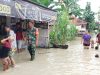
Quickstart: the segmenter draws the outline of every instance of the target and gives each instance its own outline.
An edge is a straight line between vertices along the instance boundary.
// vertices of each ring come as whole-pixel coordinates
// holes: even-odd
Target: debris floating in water
[[[94,56],[97,58],[99,58],[99,55],[97,54]]]

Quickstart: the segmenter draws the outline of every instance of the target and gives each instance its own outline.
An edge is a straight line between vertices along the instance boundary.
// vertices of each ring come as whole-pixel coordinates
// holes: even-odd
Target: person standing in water
[[[17,24],[16,22],[16,34],[17,46],[18,53],[19,53],[23,50],[22,47],[23,43],[23,39],[24,35],[22,25],[19,21]]]
[[[11,49],[11,45],[10,41],[8,37],[8,35],[4,35],[6,36],[1,40],[2,46],[1,50],[0,51],[0,58],[2,62],[3,66],[3,71],[4,71],[8,70],[11,63],[9,56],[9,52]]]
[[[99,32],[96,37],[97,47],[97,49],[99,49],[100,41],[100,32]]]
[[[8,38],[10,39],[11,43],[11,49],[9,53],[9,57],[11,61],[11,66],[14,67],[15,67],[15,61],[13,57],[14,54],[17,48],[16,39],[16,35],[13,30],[12,30],[10,26],[6,25],[8,26],[5,26],[5,29],[9,36]]]
[[[89,49],[91,40],[91,36],[87,30],[84,35],[83,33],[82,40],[82,41],[84,48],[85,49]]]
[[[34,21],[29,21],[28,26],[28,28],[26,34],[26,39],[28,42],[28,50],[30,54],[31,58],[30,60],[33,61],[35,57],[35,52],[36,48],[38,41],[37,43],[38,37],[37,28],[34,27],[34,23],[35,25]]]

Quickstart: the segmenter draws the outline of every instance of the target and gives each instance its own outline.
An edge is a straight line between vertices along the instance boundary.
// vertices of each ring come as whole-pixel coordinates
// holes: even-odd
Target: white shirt
[[[12,38],[11,43],[11,48],[17,48],[16,37],[16,35],[13,30],[10,30],[9,34]]]

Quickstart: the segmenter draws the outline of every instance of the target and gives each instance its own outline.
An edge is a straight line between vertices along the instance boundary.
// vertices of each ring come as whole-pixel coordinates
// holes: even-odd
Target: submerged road
[[[36,52],[36,56],[35,60],[31,62],[30,60],[29,62],[29,56],[27,52],[29,51],[25,51],[19,54],[16,54],[15,57],[17,63],[17,67],[16,68],[12,68],[5,72],[2,71],[1,66],[0,67],[0,75],[100,75],[100,58],[95,58],[95,54],[99,54],[100,56],[100,50],[96,51],[96,50],[90,48],[89,50],[84,50],[80,41],[80,38],[78,38],[74,41],[73,41],[69,44],[69,48],[67,49],[38,49]]]

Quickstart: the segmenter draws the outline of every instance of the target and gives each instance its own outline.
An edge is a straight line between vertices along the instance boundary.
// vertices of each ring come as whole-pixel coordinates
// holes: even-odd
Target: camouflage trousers
[[[33,57],[35,56],[36,45],[35,44],[31,44],[28,46],[28,50],[32,58]]]

